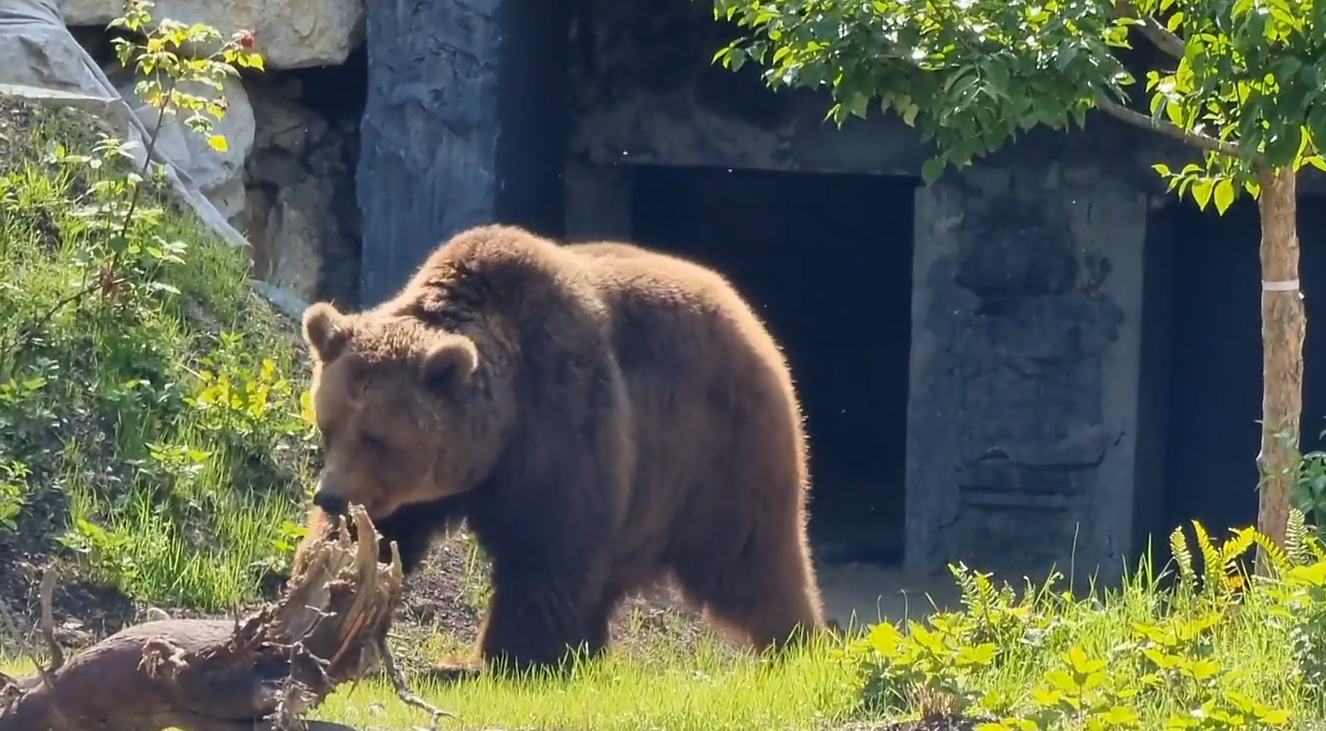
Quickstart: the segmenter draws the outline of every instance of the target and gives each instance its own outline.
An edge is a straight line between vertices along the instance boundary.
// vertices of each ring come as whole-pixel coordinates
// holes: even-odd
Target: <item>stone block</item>
[[[917,191],[907,481],[906,567],[916,573],[935,573],[956,561],[1013,578],[1043,579],[1052,568],[1084,578],[1095,572],[1106,582],[1118,577],[1133,543],[1135,459],[1141,339],[1142,274],[1147,213],[1147,196],[1122,184],[1063,176],[1047,187],[1045,170],[976,168]]]

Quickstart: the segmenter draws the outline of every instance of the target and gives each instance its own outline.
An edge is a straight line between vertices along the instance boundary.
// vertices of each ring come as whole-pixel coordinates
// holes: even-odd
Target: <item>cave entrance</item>
[[[818,555],[824,559],[899,564],[903,554],[905,473],[911,318],[914,178],[640,166],[634,170],[630,230],[636,243],[674,253],[719,269],[751,303],[781,344],[790,362],[809,431],[812,479],[810,531]]]
[[[1259,218],[1255,201],[1243,197],[1221,216],[1209,209],[1202,213],[1190,200],[1166,206],[1172,248],[1168,268],[1168,405],[1161,535],[1152,535],[1152,550],[1162,560],[1168,557],[1166,537],[1173,528],[1197,518],[1213,538],[1223,539],[1231,528],[1255,524],[1257,513],[1257,471],[1255,460],[1259,450],[1262,386],[1260,306]],[[1326,255],[1320,231],[1326,231],[1326,210],[1318,198],[1300,197],[1298,221],[1301,246],[1300,278],[1307,314],[1301,443],[1304,452],[1326,447],[1320,435],[1326,424],[1326,314]]]

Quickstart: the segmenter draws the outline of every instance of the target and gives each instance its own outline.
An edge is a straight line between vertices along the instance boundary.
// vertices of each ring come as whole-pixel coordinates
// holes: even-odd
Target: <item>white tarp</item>
[[[81,109],[105,123],[121,138],[137,142],[135,156],[138,166],[142,165],[150,132],[121,96],[97,63],[77,42],[67,29],[54,0],[0,0],[0,95],[23,98],[32,102]],[[197,188],[190,177],[174,161],[155,149],[152,158],[165,166],[165,176],[177,198],[195,211],[205,225],[230,244],[248,248],[250,244]],[[298,319],[307,305],[298,299],[268,284],[254,280],[255,288],[289,316]]]

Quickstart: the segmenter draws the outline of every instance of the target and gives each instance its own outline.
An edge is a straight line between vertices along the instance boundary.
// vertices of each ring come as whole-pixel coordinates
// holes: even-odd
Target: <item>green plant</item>
[[[252,34],[241,30],[223,43],[220,32],[210,25],[162,19],[153,24],[150,0],[128,0],[124,14],[112,20],[108,27],[144,37],[141,43],[123,35],[111,39],[119,62],[143,77],[135,83],[135,93],[156,111],[140,171],[99,178],[89,186],[84,204],[77,210],[89,229],[106,234],[95,238],[103,244],[89,252],[89,268],[95,271],[82,288],[56,303],[37,323],[42,325],[64,307],[96,292],[121,303],[129,302],[125,289],[165,290],[178,295],[172,287],[153,276],[164,266],[181,262],[185,247],[182,241],[170,241],[158,236],[134,237],[135,228],[154,226],[162,214],[161,208],[140,209],[146,179],[152,174],[157,180],[164,170],[152,160],[164,122],[186,112],[183,125],[206,137],[212,148],[226,150],[227,142],[223,135],[213,134],[214,121],[223,117],[227,108],[222,86],[227,77],[238,77],[239,68],[263,69],[262,57],[254,51]],[[93,148],[93,155],[70,155],[59,144],[52,152],[52,161],[100,170],[116,158],[131,159],[135,144],[103,135]],[[203,48],[221,43],[218,49],[198,59],[182,54],[184,48]],[[195,94],[188,90],[196,85],[210,88],[213,93]]]
[[[1326,538],[1326,451],[1315,450],[1304,454],[1297,454],[1294,463],[1294,483],[1291,492],[1291,502],[1294,508],[1304,514],[1308,521],[1317,528],[1319,538]]]
[[[303,393],[297,394],[292,384],[279,370],[273,358],[256,354],[244,341],[244,333],[224,331],[217,336],[217,346],[201,359],[197,391],[185,398],[186,404],[198,412],[200,427],[210,431],[222,432],[251,444],[269,445],[287,436],[303,436],[310,446],[316,445],[315,434],[304,412],[307,406]]]
[[[28,483],[30,471],[25,463],[15,460],[0,460],[0,528],[10,532],[17,530],[17,518],[27,501],[27,497],[30,487]]]
[[[1081,598],[1052,590],[1057,574],[1038,587],[1028,583],[1019,597],[1007,584],[996,588],[988,576],[959,565],[950,567],[962,591],[963,611],[938,613],[924,622],[910,622],[906,632],[884,621],[843,652],[860,670],[863,706],[883,713],[933,714],[934,710],[974,719],[977,731],[1161,728],[1214,731],[1284,728],[1293,717],[1284,695],[1268,691],[1266,680],[1230,654],[1240,649],[1238,637],[1254,628],[1283,653],[1283,638],[1294,638],[1288,653],[1297,669],[1293,679],[1278,678],[1306,698],[1322,673],[1326,603],[1326,555],[1297,513],[1290,522],[1289,551],[1282,551],[1252,527],[1235,530],[1225,542],[1214,542],[1198,522],[1192,547],[1177,529],[1170,536],[1177,579],[1167,591],[1139,573],[1119,593]],[[1267,550],[1268,577],[1251,580],[1240,561],[1255,546]]]

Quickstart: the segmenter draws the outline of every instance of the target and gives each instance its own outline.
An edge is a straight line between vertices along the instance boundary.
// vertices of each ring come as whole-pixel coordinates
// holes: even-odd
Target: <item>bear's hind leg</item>
[[[713,554],[697,553],[674,560],[674,570],[688,598],[703,608],[706,620],[740,634],[756,649],[780,648],[824,627],[820,599],[812,566],[795,527],[781,533],[768,531],[769,525],[757,527],[738,545],[732,545],[728,560],[716,560]]]

